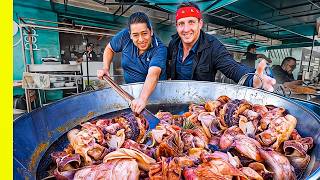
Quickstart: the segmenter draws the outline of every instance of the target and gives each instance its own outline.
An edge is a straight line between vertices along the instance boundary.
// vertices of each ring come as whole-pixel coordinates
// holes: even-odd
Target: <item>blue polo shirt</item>
[[[196,52],[198,48],[199,44],[199,40],[197,40],[197,41],[193,46],[185,60],[183,62],[183,49],[181,41],[180,42],[178,48],[178,52],[177,56],[176,67],[177,79],[180,80],[191,80],[193,63],[193,59],[195,58]]]
[[[124,29],[118,33],[111,39],[110,44],[114,52],[122,52],[121,65],[124,71],[124,79],[126,83],[144,82],[148,73],[148,69],[153,66],[160,67],[161,69],[161,74],[159,78],[161,80],[166,80],[166,67],[167,49],[158,37],[152,36],[151,47],[147,51],[140,55],[138,49],[130,38],[129,29]]]

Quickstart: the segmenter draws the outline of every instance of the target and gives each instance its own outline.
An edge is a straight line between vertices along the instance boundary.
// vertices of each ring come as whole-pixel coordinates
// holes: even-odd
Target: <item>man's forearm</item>
[[[103,58],[103,69],[109,71],[110,67],[110,65],[112,61],[114,54],[113,50],[111,48],[110,44],[108,44],[105,49],[104,51]]]
[[[143,86],[143,88],[140,94],[140,99],[145,100],[143,101],[147,101],[150,96],[154,90],[157,84],[159,77],[160,76],[156,73],[150,73],[152,74],[148,74],[146,78],[145,82]]]

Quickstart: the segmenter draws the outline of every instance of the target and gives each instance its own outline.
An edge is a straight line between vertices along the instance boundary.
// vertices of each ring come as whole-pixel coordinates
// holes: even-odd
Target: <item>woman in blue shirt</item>
[[[149,18],[143,12],[136,12],[129,17],[128,28],[124,29],[115,35],[106,47],[103,56],[103,69],[98,71],[98,76],[100,79],[104,75],[110,75],[109,72],[111,62],[115,53],[121,52],[122,54],[121,65],[124,71],[124,79],[126,83],[144,82],[144,84],[141,92],[139,98],[133,100],[131,104],[131,108],[133,112],[140,113],[145,107],[149,98],[156,86],[158,80],[166,80],[166,64],[167,50],[164,44],[160,40],[159,38],[154,35]]]

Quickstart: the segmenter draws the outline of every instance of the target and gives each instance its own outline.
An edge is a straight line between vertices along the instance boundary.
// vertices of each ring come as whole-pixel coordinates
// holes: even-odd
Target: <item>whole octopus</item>
[[[263,179],[287,180],[297,179],[303,173],[311,159],[308,153],[313,146],[313,139],[309,137],[301,137],[295,128],[298,120],[282,107],[277,107],[270,105],[263,105],[253,104],[245,100],[231,99],[226,96],[221,96],[217,99],[201,104],[191,104],[188,111],[180,115],[174,115],[169,112],[159,112],[155,115],[161,120],[156,128],[148,132],[148,123],[143,117],[129,113],[112,118],[95,120],[81,124],[81,129],[71,129],[67,135],[70,144],[60,152],[50,154],[55,165],[50,172],[57,179],[75,180],[94,179],[106,179],[111,180],[126,179],[173,180],[177,179],[194,180],[215,179],[220,180],[237,179],[241,180],[252,179],[262,180]]]

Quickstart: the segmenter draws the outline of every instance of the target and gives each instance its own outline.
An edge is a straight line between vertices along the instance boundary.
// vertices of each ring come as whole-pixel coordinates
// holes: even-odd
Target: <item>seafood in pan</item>
[[[226,96],[222,96],[217,99],[208,101],[204,104],[190,104],[188,111],[178,115],[160,111],[155,115],[161,120],[156,128],[147,133],[148,126],[147,122],[143,117],[128,113],[113,118],[96,120],[82,124],[80,129],[73,129],[69,131],[67,136],[70,143],[63,151],[50,154],[55,165],[51,172],[57,179],[73,179],[77,180],[88,179],[148,179],[152,180],[173,179],[199,180],[204,179],[239,179],[243,180],[248,179],[273,179],[277,180],[288,179],[297,179],[304,171],[310,161],[310,157],[308,153],[313,146],[313,139],[309,137],[301,137],[295,128],[298,120],[282,107],[276,107],[272,105],[265,105],[253,104],[245,100],[231,99]]]

